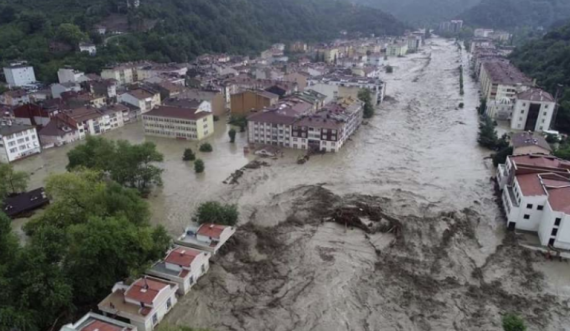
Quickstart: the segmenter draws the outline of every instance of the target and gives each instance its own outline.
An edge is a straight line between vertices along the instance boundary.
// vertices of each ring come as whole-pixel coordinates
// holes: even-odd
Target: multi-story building
[[[70,67],[59,68],[57,75],[58,73],[58,79],[60,84],[67,83],[80,83],[89,79],[85,76],[85,73],[74,69]]]
[[[525,75],[518,69],[508,62],[485,62],[482,66],[480,78],[481,90],[482,96],[488,100],[502,99],[503,98],[515,99],[517,94],[526,90],[533,85],[533,81]]]
[[[25,90],[21,89],[10,90],[6,91],[0,95],[0,104],[11,106],[17,106],[26,104],[30,103],[30,97],[29,93]]]
[[[207,252],[187,247],[177,246],[168,252],[165,259],[154,264],[147,272],[147,274],[171,281],[178,284],[178,291],[181,296],[188,293],[197,280],[207,272],[209,268],[209,259],[211,254]]]
[[[235,115],[242,115],[247,116],[252,113],[257,112],[267,107],[274,106],[279,101],[279,96],[270,92],[261,90],[247,90],[231,95],[231,113]]]
[[[403,56],[407,54],[408,50],[408,43],[409,42],[406,41],[402,42],[398,42],[392,43],[387,46],[386,53],[387,56]]]
[[[127,109],[119,105],[117,106],[111,106],[99,109],[92,107],[80,107],[67,110],[64,113],[76,122],[79,133],[79,139],[84,139],[86,135],[99,135],[111,130],[124,126],[123,112]]]
[[[193,224],[186,227],[184,233],[174,242],[181,246],[195,248],[201,251],[204,251],[216,254],[221,247],[235,234],[237,228],[230,226],[209,223],[205,223],[200,225],[196,224]]]
[[[499,167],[497,179],[502,190],[503,207],[507,216],[507,225],[510,230],[517,229],[527,231],[536,232],[542,245],[566,250],[570,249],[570,162],[550,156],[538,155],[521,155],[519,156],[509,156],[505,165]]]
[[[308,79],[308,89],[316,91],[327,96],[325,103],[331,102],[339,98],[350,98],[357,99],[359,93],[362,89],[366,89],[370,91],[372,103],[376,105],[380,104],[384,99],[386,89],[386,85],[381,79],[370,77],[358,77],[334,73],[332,74],[316,77],[312,77]]]
[[[119,321],[105,316],[90,312],[85,315],[75,323],[70,323],[63,326],[59,331],[138,331],[136,326]]]
[[[98,304],[98,308],[107,316],[117,316],[125,320],[136,327],[140,331],[152,331],[177,302],[176,292],[178,291],[178,284],[155,278],[144,276],[130,285],[120,282],[113,287],[111,294]]]
[[[59,146],[70,143],[81,139],[77,123],[70,117],[64,113],[59,113],[48,122],[38,133],[41,142],[43,146]]]
[[[529,88],[529,89],[516,95],[516,100],[511,119],[511,129],[542,132],[542,131],[549,130],[552,124],[554,112],[556,106],[556,102],[550,94],[538,88]]]
[[[124,103],[129,104],[140,109],[141,114],[148,112],[157,106],[161,104],[160,92],[144,88],[136,88],[120,95],[120,101]]]
[[[4,120],[0,119],[0,163],[10,163],[31,155],[41,153],[41,148],[35,127],[26,125],[15,124],[10,120]]]
[[[22,87],[32,85],[36,83],[36,79],[33,66],[28,66],[26,62],[16,62],[8,66],[3,68],[4,74],[9,87]]]
[[[128,65],[120,65],[122,66],[117,66],[110,68],[106,68],[102,70],[101,75],[102,79],[115,79],[118,83],[118,85],[122,85],[131,84],[136,81],[135,76],[135,70],[134,66]]]
[[[214,132],[214,125],[212,113],[207,111],[201,111],[197,108],[185,108],[174,106],[160,106],[142,115],[143,120],[144,130],[146,135],[180,139],[195,140],[201,140],[213,134]]]
[[[251,115],[248,119],[248,141],[253,143],[300,149],[311,149],[326,152],[337,152],[360,125],[363,117],[363,105],[361,101],[351,98],[344,98],[329,104],[315,113],[310,106],[301,112],[292,110],[290,105],[280,104],[275,108]]]

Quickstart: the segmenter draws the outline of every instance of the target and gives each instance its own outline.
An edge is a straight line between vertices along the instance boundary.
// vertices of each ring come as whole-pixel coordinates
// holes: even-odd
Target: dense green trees
[[[196,173],[200,173],[204,172],[205,168],[205,166],[204,162],[200,159],[196,159],[196,160],[194,164],[195,171]]]
[[[136,277],[151,263],[163,256],[171,242],[163,227],[151,227],[149,223],[150,213],[147,205],[135,191],[106,180],[103,174],[92,171],[81,171],[51,176],[45,188],[52,201],[43,214],[35,218],[24,227],[30,237],[26,246],[20,247],[11,229],[9,219],[0,213],[0,299],[0,330],[16,329],[35,331],[49,329],[56,321],[61,323],[71,320],[76,308],[95,304],[108,293],[115,282],[128,277]]]
[[[367,119],[373,117],[374,115],[375,109],[373,104],[372,103],[371,95],[369,90],[367,89],[361,89],[358,94],[358,98],[364,103],[363,117]]]
[[[555,0],[483,0],[478,4],[464,12],[460,16],[468,25],[480,27],[508,29],[518,27],[547,27],[561,19],[567,19],[570,15],[570,3],[567,1]]]
[[[147,59],[162,62],[185,62],[204,52],[221,52],[247,54],[257,52],[275,42],[284,42],[296,40],[316,41],[329,40],[338,36],[340,30],[379,34],[399,34],[405,29],[404,25],[391,16],[379,10],[353,6],[346,0],[242,0],[226,1],[192,0],[185,1],[169,0],[143,1],[140,9],[127,11],[124,0],[67,1],[63,0],[41,1],[26,1],[6,0],[0,7],[0,64],[16,59],[27,59],[35,68],[39,80],[50,82],[55,82],[57,69],[66,63],[80,70],[98,73],[104,65],[113,62]],[[110,14],[124,15],[130,27],[131,33],[111,38],[105,45],[99,45],[97,55],[93,57],[76,52],[76,44],[90,35],[93,41],[102,42],[101,38],[92,32],[94,26]],[[60,52],[49,48],[53,40],[70,44],[75,50]],[[145,32],[143,26],[150,22],[157,22],[153,29]]]
[[[194,153],[191,148],[187,148],[184,150],[183,159],[185,161],[193,161],[197,158],[196,157]]]
[[[68,153],[69,163],[66,169],[71,170],[82,168],[80,167],[102,171],[110,175],[111,179],[124,186],[138,189],[141,193],[147,193],[153,185],[162,185],[161,175],[163,171],[154,164],[163,161],[163,155],[157,151],[154,143],[150,142],[134,145],[127,141],[121,140],[117,142],[100,137],[88,137],[85,143],[76,147]]]
[[[201,224],[206,223],[211,223],[234,226],[237,223],[239,215],[237,205],[231,204],[222,204],[218,202],[214,201],[210,201],[201,204],[198,209],[195,217],[197,222]]]
[[[550,32],[545,35],[542,39],[531,41],[521,47],[517,47],[510,57],[510,60],[521,70],[533,78],[537,79],[538,85],[544,88],[554,96],[559,89],[560,94],[558,115],[556,119],[556,128],[562,131],[570,132],[570,22],[564,26]]]
[[[29,175],[25,172],[18,171],[14,171],[13,166],[9,164],[0,164],[0,200],[11,194],[21,193],[26,191],[29,179]]]

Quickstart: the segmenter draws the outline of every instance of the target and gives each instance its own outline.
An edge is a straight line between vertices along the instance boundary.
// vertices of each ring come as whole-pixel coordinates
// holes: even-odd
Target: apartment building
[[[502,190],[503,207],[507,216],[507,225],[510,230],[520,230],[534,232],[538,235],[541,245],[562,249],[570,249],[570,162],[550,156],[538,155],[521,155],[519,156],[509,156],[505,165],[500,165],[497,179]]]
[[[533,81],[525,75],[518,69],[508,62],[485,62],[482,66],[480,77],[481,90],[482,96],[488,100],[502,99],[503,98],[515,99],[517,94],[524,91],[533,86]]]
[[[180,295],[184,295],[188,293],[197,280],[207,272],[209,268],[209,263],[210,253],[188,247],[176,246],[169,251],[164,259],[154,264],[147,272],[147,274],[171,281],[178,284],[178,291]]]
[[[7,83],[9,87],[22,87],[32,85],[36,82],[35,72],[33,67],[28,65],[26,62],[14,62],[8,66],[3,68],[5,78]]]
[[[211,112],[201,111],[197,108],[185,108],[174,106],[160,106],[142,115],[145,135],[156,136],[170,138],[193,140],[201,140],[213,134],[214,128],[213,116]]]
[[[70,117],[66,114],[62,112],[51,118],[49,122],[38,132],[41,143],[44,146],[51,146],[49,145],[59,146],[79,140],[85,135],[80,136],[77,123]]]
[[[136,327],[138,331],[152,331],[177,302],[176,292],[178,291],[178,284],[160,279],[145,276],[137,280],[130,285],[120,282],[113,287],[111,294],[98,304],[98,309],[103,312],[105,316],[117,316],[124,319]]]
[[[41,148],[35,127],[27,125],[14,124],[11,120],[0,120],[0,163],[10,163],[31,155],[41,153]]]
[[[109,107],[100,109],[88,106],[86,107],[82,107],[66,110],[65,114],[69,116],[77,125],[79,133],[79,139],[84,139],[86,135],[99,135],[111,130],[124,126],[124,122],[123,115],[124,107]]]
[[[238,115],[247,116],[252,113],[257,112],[267,107],[274,106],[279,101],[279,96],[270,92],[261,90],[247,90],[231,95],[231,106],[230,110],[233,115]]]
[[[134,66],[128,65],[117,66],[103,69],[100,76],[104,79],[113,79],[117,81],[119,86],[124,85],[131,84],[136,81],[135,76],[135,70]]]
[[[400,41],[402,42],[398,42],[392,43],[387,46],[386,53],[387,56],[397,57],[398,56],[403,56],[407,54],[408,52],[408,42],[406,41]]]
[[[531,88],[521,93],[517,94],[511,119],[511,129],[540,132],[547,130],[549,130],[552,124],[556,103],[552,95],[538,88]]]
[[[184,233],[174,242],[178,245],[197,249],[201,251],[209,252],[215,255],[221,247],[237,232],[235,227],[209,223],[205,223],[200,225],[195,223],[186,227]]]
[[[315,113],[310,106],[303,111],[293,111],[290,105],[280,104],[275,108],[251,115],[248,119],[248,141],[253,143],[300,149],[311,149],[326,152],[337,152],[360,125],[362,120],[363,103],[357,99],[345,98],[329,104]]]
[[[144,88],[137,88],[132,90],[131,90],[124,93],[119,96],[119,101],[127,104],[131,105],[140,109],[140,113],[143,114],[148,112],[157,106],[161,104],[161,97],[159,92],[150,89]]]

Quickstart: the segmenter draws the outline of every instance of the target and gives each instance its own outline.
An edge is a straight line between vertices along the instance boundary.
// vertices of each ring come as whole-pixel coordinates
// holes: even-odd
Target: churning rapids
[[[395,73],[386,76],[388,98],[367,125],[363,125],[339,153],[313,157],[304,165],[295,164],[300,151],[286,151],[282,158],[267,161],[269,166],[245,171],[236,184],[228,185],[221,182],[232,172],[248,163],[253,158],[242,154],[246,136],[241,136],[237,146],[229,146],[223,124],[218,123],[213,141],[216,155],[206,156],[206,174],[198,176],[180,160],[185,143],[153,139],[165,156],[164,187],[150,198],[156,223],[164,224],[173,235],[179,235],[197,205],[202,201],[214,199],[239,204],[241,229],[225,251],[214,258],[210,271],[179,303],[167,317],[168,323],[223,330],[327,330],[501,330],[500,315],[510,310],[521,314],[533,330],[562,330],[569,325],[570,272],[566,263],[544,261],[542,257],[519,248],[511,235],[507,235],[493,193],[492,166],[483,160],[490,153],[477,147],[477,84],[465,73],[465,96],[459,96],[459,66],[469,67],[467,58],[453,42],[437,38],[429,41],[420,53],[388,61]],[[20,166],[35,173],[31,180],[39,185],[49,171],[64,171],[66,148],[45,152],[35,160],[24,160]],[[135,141],[144,139],[139,126],[133,126],[107,136]],[[355,222],[348,226],[334,222],[348,219]],[[54,168],[58,161],[63,169]]]

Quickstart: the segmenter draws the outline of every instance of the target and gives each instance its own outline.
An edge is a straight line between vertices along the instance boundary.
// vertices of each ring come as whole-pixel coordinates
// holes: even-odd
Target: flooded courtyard
[[[420,53],[387,61],[395,71],[381,78],[387,82],[387,98],[367,125],[363,125],[339,153],[312,157],[308,163],[299,166],[295,161],[302,152],[288,150],[277,160],[266,160],[270,166],[249,170],[233,186],[222,183],[229,175],[255,158],[242,152],[247,143],[245,133],[239,133],[235,144],[229,143],[225,118],[216,123],[216,134],[209,139],[215,149],[213,153],[197,153],[206,163],[205,174],[194,174],[193,164],[181,161],[184,148],[197,149],[197,143],[144,137],[140,122],[109,133],[104,137],[138,142],[151,139],[165,156],[162,188],[157,189],[150,198],[154,223],[164,225],[173,236],[179,235],[200,202],[214,200],[239,204],[241,228],[229,250],[215,257],[210,271],[179,303],[167,317],[169,323],[223,330],[499,330],[501,314],[510,311],[521,313],[533,330],[563,330],[570,322],[568,301],[570,295],[568,263],[547,262],[539,256],[522,250],[504,230],[504,225],[493,194],[493,167],[485,158],[491,153],[477,146],[478,117],[475,109],[479,99],[477,85],[470,79],[465,79],[465,96],[459,94],[459,65],[468,68],[467,55],[460,53],[454,42],[433,38]],[[31,187],[42,186],[47,174],[65,171],[67,151],[74,146],[65,146],[16,163],[16,169],[31,172]],[[388,221],[385,231],[366,232],[330,222],[332,214],[349,206],[365,206]]]

